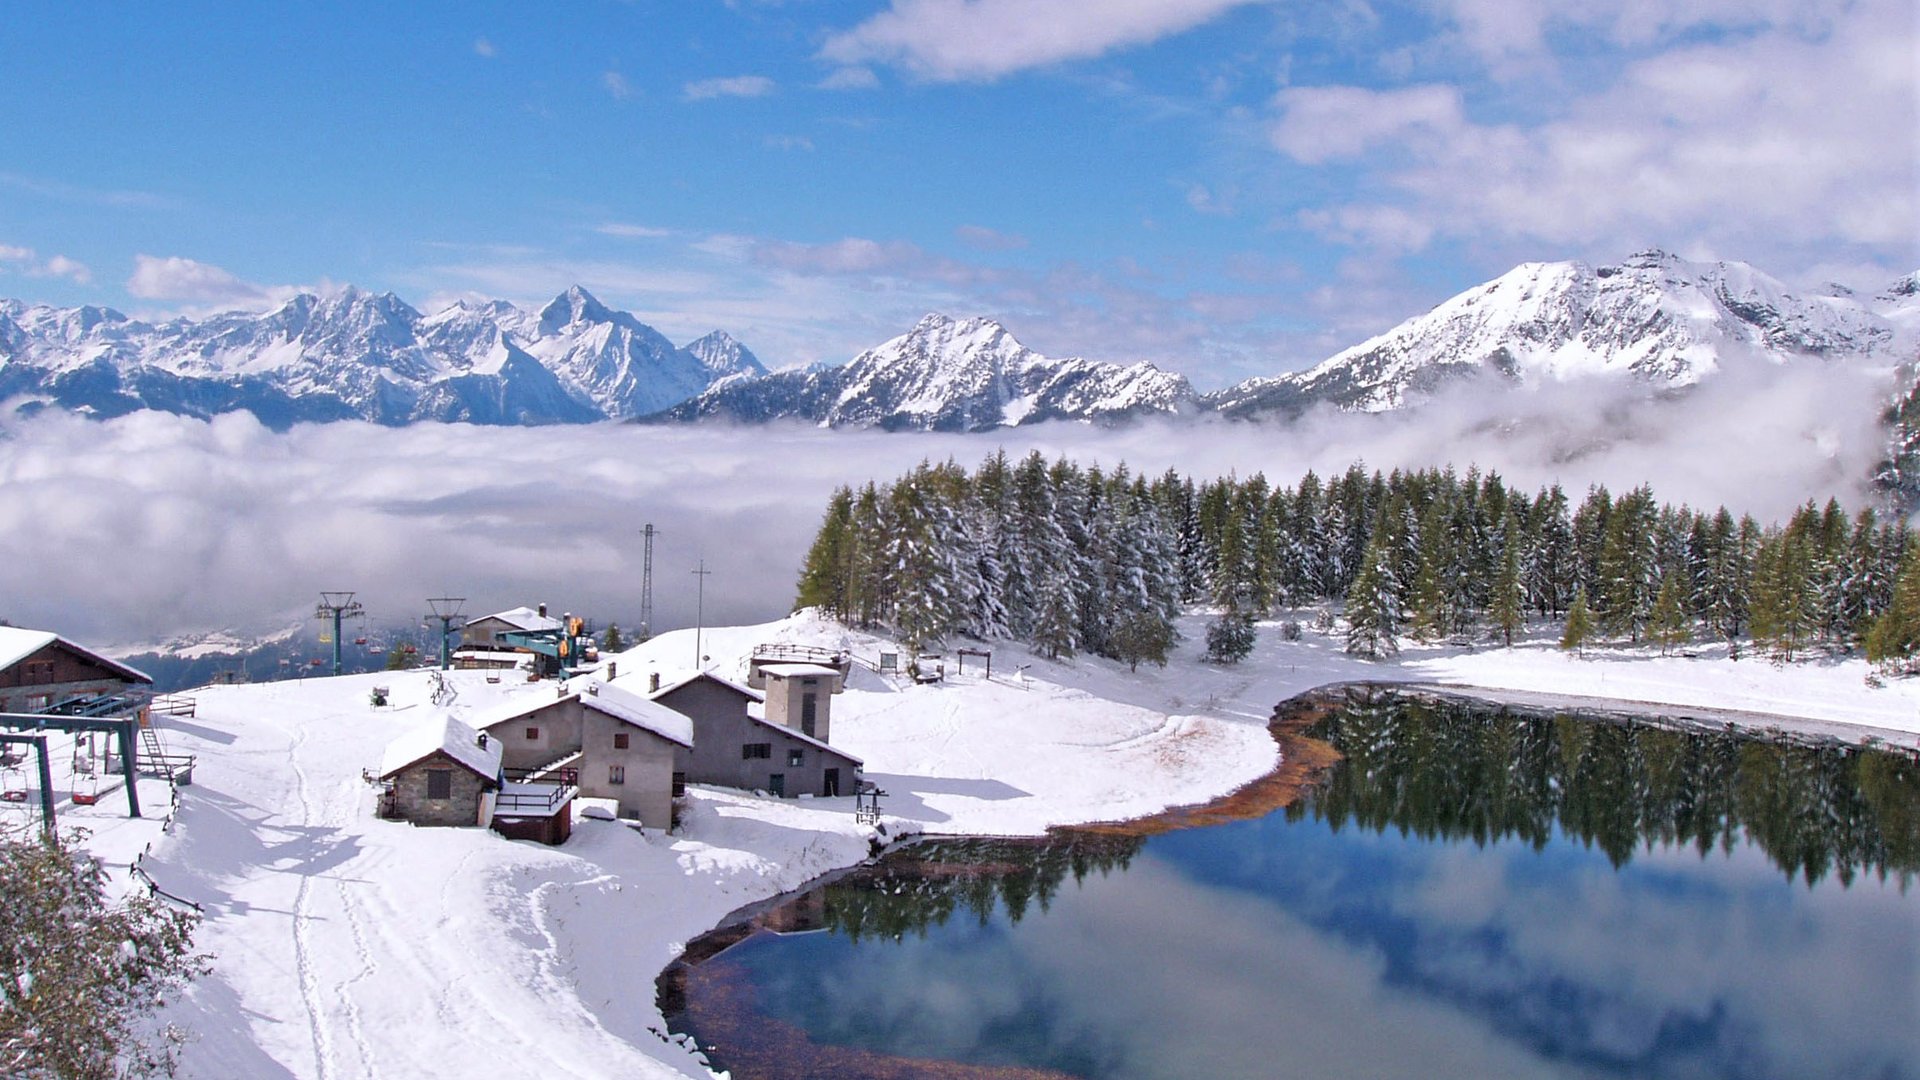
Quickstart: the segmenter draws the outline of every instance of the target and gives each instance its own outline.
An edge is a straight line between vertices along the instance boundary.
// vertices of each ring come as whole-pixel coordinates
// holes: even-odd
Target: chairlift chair
[[[9,753],[0,757],[0,802],[15,803],[27,803],[29,795],[29,789],[24,764],[24,755]]]
[[[95,766],[92,733],[82,737],[76,735],[74,747],[71,799],[74,804],[83,806],[96,804],[99,797],[99,774]]]

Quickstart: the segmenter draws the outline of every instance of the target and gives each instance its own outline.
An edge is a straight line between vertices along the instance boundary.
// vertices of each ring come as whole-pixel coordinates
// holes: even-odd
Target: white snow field
[[[179,790],[173,823],[161,833],[165,789],[152,793],[153,819],[127,823],[113,798],[87,810],[106,854],[119,861],[151,843],[142,865],[165,890],[205,905],[197,946],[214,954],[213,970],[165,1013],[197,1034],[183,1061],[187,1077],[707,1076],[698,1053],[663,1036],[654,978],[684,945],[735,910],[867,857],[873,828],[855,824],[852,799],[781,799],[695,786],[677,835],[635,829],[588,804],[569,842],[555,849],[473,828],[421,828],[377,819],[362,769],[375,770],[390,739],[449,713],[466,720],[516,695],[553,695],[554,684],[452,672],[458,696],[444,711],[430,702],[430,673],[419,671],[199,689],[195,718],[163,720],[170,748],[199,755],[193,786]],[[1135,672],[1102,660],[1042,661],[1017,644],[996,644],[990,681],[972,658],[942,684],[916,685],[859,669],[832,705],[833,742],[862,757],[883,790],[887,833],[1033,834],[1057,824],[1135,817],[1224,795],[1277,763],[1265,722],[1278,701],[1325,682],[1367,678],[1450,683],[1543,695],[1588,695],[1768,714],[1742,722],[1795,724],[1911,745],[1920,726],[1920,685],[1868,686],[1861,660],[1774,667],[1762,661],[1596,652],[1574,661],[1541,640],[1510,649],[1408,650],[1393,664],[1358,663],[1313,630],[1289,643],[1268,623],[1252,659],[1224,669],[1198,661],[1205,626],[1194,618],[1172,663]],[[848,647],[873,660],[880,643],[805,614],[765,626],[705,630],[699,648],[718,672],[735,676],[754,644],[779,640]],[[650,670],[669,681],[695,664],[695,633],[676,630],[616,658],[622,686],[642,687]],[[373,685],[391,687],[390,707],[370,706]]]

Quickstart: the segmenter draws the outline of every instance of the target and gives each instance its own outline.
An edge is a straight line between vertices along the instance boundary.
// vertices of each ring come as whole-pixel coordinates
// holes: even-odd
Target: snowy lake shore
[[[1200,662],[1203,621],[1192,619],[1169,665],[1130,671],[1106,660],[1044,661],[1018,645],[997,644],[991,679],[974,664],[929,686],[859,668],[834,704],[834,742],[866,760],[867,777],[884,789],[882,832],[854,821],[851,798],[781,799],[717,788],[691,788],[677,833],[643,832],[601,814],[581,817],[568,844],[552,849],[474,829],[424,829],[377,819],[363,775],[393,737],[437,716],[426,671],[199,689],[195,718],[163,721],[172,747],[200,755],[194,786],[181,790],[172,828],[162,835],[158,819],[102,829],[113,852],[151,848],[142,866],[165,888],[206,907],[197,944],[216,956],[213,971],[166,1011],[198,1034],[184,1061],[188,1077],[319,1077],[553,1073],[589,1077],[708,1076],[698,1052],[667,1035],[655,998],[655,977],[688,943],[738,910],[865,859],[875,844],[914,834],[1036,835],[1055,825],[1136,818],[1221,797],[1272,771],[1279,755],[1266,725],[1278,703],[1329,682],[1413,682],[1530,704],[1705,712],[1756,728],[1774,726],[1845,739],[1920,746],[1920,686],[1902,680],[1874,688],[1858,658],[1778,666],[1703,649],[1694,659],[1598,649],[1572,659],[1541,638],[1509,648],[1413,648],[1388,664],[1359,662],[1312,629],[1289,642],[1269,623],[1249,660],[1227,668]],[[881,641],[804,615],[761,626],[705,630],[700,649],[723,674],[764,641],[841,646],[872,659]],[[694,632],[676,630],[617,657],[622,684],[692,668]],[[452,714],[469,718],[518,695],[552,694],[552,683],[488,682],[483,672],[454,672]],[[369,705],[373,685],[390,687],[389,707]],[[105,827],[115,807],[106,800],[88,811]]]

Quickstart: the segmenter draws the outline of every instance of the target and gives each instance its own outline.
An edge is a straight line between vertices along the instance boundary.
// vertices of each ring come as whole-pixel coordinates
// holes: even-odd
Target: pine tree
[[[1223,664],[1236,663],[1251,653],[1257,638],[1253,616],[1226,610],[1209,623],[1206,636],[1206,658],[1211,662]]]
[[[1488,614],[1494,628],[1501,636],[1506,646],[1512,647],[1514,632],[1524,626],[1526,605],[1523,587],[1522,556],[1523,539],[1520,535],[1519,519],[1510,507],[1505,516],[1502,534],[1506,537],[1497,574],[1494,578]]]
[[[1394,575],[1388,540],[1376,534],[1376,541],[1363,555],[1361,567],[1347,596],[1346,611],[1348,625],[1346,647],[1347,653],[1369,659],[1382,659],[1397,654],[1400,613],[1397,582]]]
[[[1691,640],[1692,634],[1683,598],[1683,590],[1677,575],[1670,575],[1661,582],[1649,621],[1649,632],[1655,642],[1659,644],[1664,656],[1675,646],[1681,645]]]
[[[853,494],[849,488],[843,486],[836,489],[830,499],[826,515],[803,564],[794,609],[817,607],[830,617],[845,621],[850,620],[854,537]]]
[[[602,636],[602,650],[608,653],[617,653],[625,650],[625,642],[616,623],[610,622]]]
[[[1920,651],[1920,547],[1908,554],[1895,586],[1891,603],[1873,624],[1866,638],[1867,659],[1891,673],[1911,673],[1915,667],[1914,658]]]
[[[1585,645],[1592,638],[1595,628],[1594,621],[1586,600],[1584,587],[1576,589],[1568,612],[1560,647],[1564,650],[1573,652],[1576,656],[1581,655]]]

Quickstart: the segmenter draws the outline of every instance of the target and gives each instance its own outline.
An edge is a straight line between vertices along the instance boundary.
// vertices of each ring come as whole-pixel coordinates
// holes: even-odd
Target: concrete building
[[[834,667],[805,663],[765,664],[760,670],[764,681],[765,715],[769,721],[825,742],[830,740],[831,695],[839,693],[844,675]]]
[[[0,627],[0,712],[32,713],[70,699],[121,693],[133,687],[151,685],[152,679],[142,672],[92,652],[52,632],[12,627]]]
[[[493,794],[500,788],[502,752],[498,742],[451,717],[444,717],[409,731],[390,743],[383,755],[380,778],[388,787],[382,798],[381,816],[427,826],[483,826],[489,824],[493,808]]]
[[[657,684],[658,675],[650,675],[649,699],[692,719],[693,744],[675,755],[680,781],[763,791],[789,797],[807,794],[822,796],[850,795],[858,788],[863,761],[799,730],[768,720],[766,701],[759,692],[707,671],[667,684]],[[816,703],[816,728],[825,735],[825,694]],[[804,689],[797,676],[791,680],[795,697]]]
[[[694,726],[686,716],[597,676],[583,676],[559,685],[554,695],[532,693],[480,718],[479,724],[502,748],[504,770],[515,779],[571,770],[582,796],[614,800],[620,815],[663,830],[671,827],[677,755],[692,749]]]
[[[460,649],[512,652],[514,647],[502,641],[501,634],[516,631],[556,631],[562,628],[562,620],[548,616],[546,605],[542,604],[536,608],[518,607],[468,621],[461,630]]]

